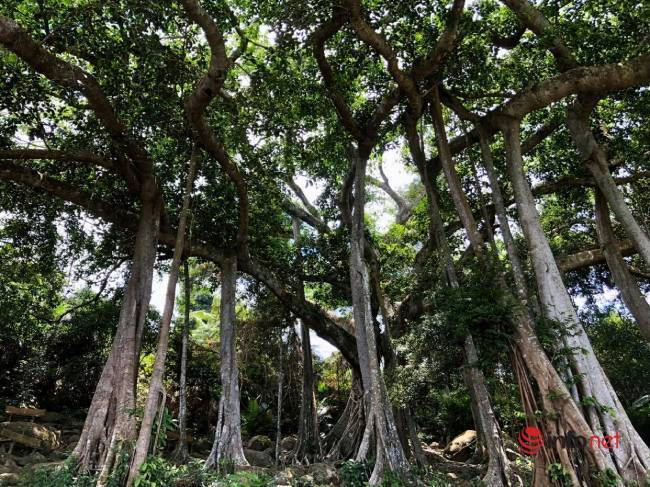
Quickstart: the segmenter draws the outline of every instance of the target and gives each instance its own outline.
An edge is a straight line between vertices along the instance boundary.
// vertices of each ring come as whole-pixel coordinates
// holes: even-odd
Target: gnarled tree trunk
[[[509,485],[510,470],[509,461],[506,455],[500,428],[494,414],[482,371],[476,366],[478,355],[471,333],[465,338],[464,347],[467,365],[466,378],[475,404],[476,416],[475,420],[489,455],[488,471],[482,480],[488,485]],[[438,91],[434,90],[431,110],[441,164],[446,177],[454,205],[464,227],[474,253],[480,259],[484,257],[483,240],[464,193],[458,175],[455,170],[445,131]],[[427,193],[435,238],[445,260],[449,285],[455,289],[459,286],[458,281],[439,213],[435,192],[431,187]]]
[[[350,393],[344,410],[338,420],[325,437],[323,442],[323,446],[327,459],[333,461],[344,459],[352,458],[359,448],[365,427],[365,423],[363,405],[363,391],[360,378],[353,368],[352,375],[352,381]]]
[[[249,465],[244,455],[241,434],[240,397],[238,377],[238,367],[236,351],[236,334],[235,329],[236,309],[236,283],[237,261],[235,255],[225,255],[222,262],[221,271],[220,343],[221,377],[222,391],[219,406],[218,419],[215,431],[215,437],[212,449],[205,463],[205,468],[217,468]]]
[[[379,365],[378,352],[371,306],[371,293],[369,272],[363,257],[365,244],[364,229],[365,183],[367,155],[353,154],[355,168],[354,185],[354,207],[351,223],[350,256],[350,274],[356,339],[364,393],[364,402],[366,421],[364,436],[356,459],[367,459],[373,437],[375,446],[375,465],[369,484],[374,485],[380,482],[386,470],[392,471],[398,476],[406,478],[410,476],[410,469],[399,438],[391,404],[388,398],[383,376]]]
[[[582,157],[586,166],[611,209],[623,227],[646,264],[650,267],[650,238],[636,220],[625,200],[624,196],[612,176],[607,155],[597,142],[589,124],[589,115],[597,103],[597,99],[590,99],[578,98],[568,110],[567,124],[574,142]]]
[[[148,311],[156,252],[161,204],[158,196],[152,196],[143,200],[137,231],[131,271],[121,308],[117,329],[109,356],[100,377],[90,406],[80,438],[72,454],[77,462],[81,472],[99,472],[98,485],[105,485],[112,470],[118,452],[128,442],[135,440],[136,432],[136,419],[134,415],[135,401],[135,390],[138,364],[140,336],[142,332]]]
[[[562,435],[569,431],[586,438],[591,437],[592,431],[583,417],[582,412],[541,346],[534,331],[534,323],[529,309],[525,306],[529,296],[522,265],[511,232],[487,137],[482,128],[478,127],[482,156],[492,191],[492,196],[507,252],[512,265],[516,291],[524,306],[515,308],[514,313],[515,334],[513,350],[513,366],[518,382],[522,404],[527,416],[527,424],[539,427],[545,437]],[[534,486],[545,486],[549,484],[547,467],[554,463],[560,463],[568,474],[574,485],[592,485],[594,481],[590,464],[597,470],[606,469],[604,456],[597,450],[570,452],[559,443],[544,445],[535,457]],[[543,418],[538,418],[538,411],[548,412]],[[530,379],[534,378],[534,385]]]
[[[604,464],[626,480],[639,482],[644,479],[650,466],[650,451],[633,426],[595,356],[589,340],[578,318],[545,235],[540,224],[532,193],[523,171],[518,120],[504,122],[507,161],[520,220],[528,244],[543,308],[547,317],[564,324],[571,330],[565,337],[566,346],[577,351],[570,359],[574,375],[581,378],[578,387],[585,418],[591,430],[601,435],[620,435],[620,447],[611,449],[608,455],[604,455]]]

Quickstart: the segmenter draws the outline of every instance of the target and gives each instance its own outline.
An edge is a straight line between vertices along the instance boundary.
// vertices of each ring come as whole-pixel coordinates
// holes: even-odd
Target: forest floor
[[[34,475],[39,470],[62,467],[77,442],[83,423],[83,416],[48,412],[44,416],[25,421],[20,418],[4,418],[0,425],[0,485],[29,485],[24,479]],[[275,445],[267,436],[259,435],[246,440],[245,454],[252,466],[241,470],[238,474],[210,484],[212,486],[294,486],[361,485],[359,481],[368,474],[361,465],[352,463],[318,463],[307,466],[287,465],[277,466],[273,457]],[[454,439],[444,448],[436,443],[421,444],[430,466],[422,475],[428,486],[474,486],[486,467],[476,460],[474,451],[475,433],[469,430]],[[208,438],[193,439],[190,450],[196,465],[200,465],[209,454],[210,443]],[[289,436],[282,439],[282,448],[287,454],[295,443],[295,437]],[[167,451],[173,447],[175,436],[172,432],[168,437]],[[521,463],[521,457],[510,449],[513,458]],[[192,485],[181,482],[173,484],[179,486]]]

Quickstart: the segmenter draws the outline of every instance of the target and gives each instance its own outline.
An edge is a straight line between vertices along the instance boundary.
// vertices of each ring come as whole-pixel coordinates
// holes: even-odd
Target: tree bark
[[[144,409],[142,422],[133,455],[126,485],[130,487],[133,485],[141,467],[146,459],[149,449],[152,429],[156,414],[159,408],[160,398],[164,393],[163,383],[170,331],[176,296],[176,288],[185,239],[185,233],[188,217],[192,191],[197,165],[198,154],[193,150],[189,164],[183,200],[177,232],[176,241],[167,284],[164,309],[160,325],[157,347],[149,389]]]
[[[105,484],[111,472],[117,454],[126,442],[134,440],[136,435],[136,425],[134,413],[135,403],[135,381],[137,373],[139,350],[137,346],[139,339],[138,335],[143,330],[150,299],[161,205],[157,197],[144,199],[139,220],[131,271],[121,308],[117,329],[113,342],[112,348],[97,385],[80,438],[72,454],[77,462],[81,472],[100,472],[98,485]]]
[[[641,292],[637,282],[630,272],[618,248],[618,242],[612,228],[607,201],[600,190],[595,189],[595,214],[598,239],[614,282],[619,290],[624,303],[637,322],[642,335],[650,342],[650,306]]]
[[[523,171],[518,120],[504,121],[504,131],[507,161],[520,220],[528,245],[536,276],[542,307],[547,317],[564,324],[570,329],[565,339],[567,348],[579,351],[571,356],[571,365],[575,376],[581,379],[578,386],[585,418],[591,430],[602,435],[621,435],[620,447],[611,449],[604,457],[604,464],[627,481],[639,481],[645,478],[650,462],[650,450],[634,428],[595,356],[588,338],[580,322],[564,284],[547,239],[543,232],[531,190]]]
[[[220,340],[221,380],[222,391],[219,406],[219,413],[213,446],[205,464],[205,468],[230,468],[230,466],[245,466],[249,463],[244,456],[241,435],[240,394],[238,378],[238,365],[236,351],[236,335],[235,328],[236,312],[235,308],[236,300],[236,256],[227,254],[222,261],[221,276]]]
[[[506,455],[500,428],[494,414],[482,371],[477,367],[478,355],[471,333],[465,338],[464,347],[467,365],[466,376],[477,415],[475,419],[489,456],[488,471],[482,480],[488,485],[509,485],[510,465]],[[475,255],[486,265],[484,257],[484,242],[462,188],[460,180],[454,166],[446,135],[439,97],[437,89],[434,89],[431,110],[441,166],[446,177],[454,205],[463,225]],[[430,214],[434,223],[435,239],[443,255],[446,265],[449,285],[453,288],[458,288],[459,284],[442,224],[434,191],[428,190]]]
[[[589,115],[597,103],[596,99],[585,99],[581,97],[574,102],[568,110],[567,125],[571,133],[573,140],[596,184],[611,209],[623,227],[639,253],[648,266],[650,266],[650,238],[636,220],[625,200],[624,196],[611,174],[607,155],[597,142],[589,124]]]
[[[318,424],[317,409],[314,385],[314,371],[309,329],[303,320],[298,319],[300,326],[303,364],[301,404],[297,444],[294,451],[294,461],[300,463],[312,463],[323,457]],[[292,220],[293,236],[297,251],[297,258],[298,266],[302,265],[300,242],[300,222],[295,216]],[[301,277],[297,291],[300,299],[304,299],[304,289]],[[302,277],[302,267],[299,272]]]
[[[512,233],[510,228],[500,187],[493,162],[492,152],[482,127],[478,126],[479,139],[483,160],[491,187],[493,201],[509,259],[512,265],[516,291],[523,305],[514,312],[515,336],[513,350],[513,366],[519,387],[522,404],[527,417],[527,425],[539,426],[546,436],[558,434],[562,431],[568,431],[568,425],[572,425],[574,431],[587,438],[590,433],[589,428],[563,382],[543,350],[534,332],[531,308],[538,312],[536,301],[530,300],[522,263],[517,251]],[[535,457],[534,486],[545,486],[548,482],[546,467],[553,463],[561,463],[570,476],[575,485],[582,485],[580,478],[589,478],[589,472],[580,476],[581,463],[572,459],[561,445],[543,445],[541,452]],[[539,410],[549,411],[556,410],[563,419],[563,425],[549,423],[546,419],[540,420],[536,415]],[[530,377],[535,379],[537,387],[537,395],[533,389]],[[590,460],[597,465],[603,459],[597,458]],[[550,400],[554,396],[561,399]],[[530,309],[525,306],[528,301]]]
[[[364,392],[364,403],[366,414],[366,428],[357,458],[364,459],[368,453],[372,436],[369,432],[374,431],[375,455],[375,466],[369,482],[373,486],[380,482],[386,470],[394,472],[397,476],[406,478],[410,476],[409,466],[397,433],[397,429],[379,363],[371,303],[370,279],[368,269],[363,259],[365,242],[364,231],[365,183],[367,155],[356,152],[353,156],[355,165],[354,188],[354,207],[351,222],[350,255],[350,275],[353,303],[353,310],[358,353]]]
[[[179,386],[179,411],[178,415],[179,427],[179,438],[177,446],[173,456],[178,463],[183,464],[189,462],[189,456],[187,434],[187,374],[188,348],[190,324],[191,284],[189,265],[187,258],[183,261],[184,275],[184,319],[181,338],[180,363]]]
[[[339,419],[325,437],[323,443],[324,450],[326,451],[326,458],[331,461],[352,458],[359,448],[365,427],[365,423],[363,407],[363,390],[358,373],[353,370],[352,375],[352,381],[350,393],[344,409]]]

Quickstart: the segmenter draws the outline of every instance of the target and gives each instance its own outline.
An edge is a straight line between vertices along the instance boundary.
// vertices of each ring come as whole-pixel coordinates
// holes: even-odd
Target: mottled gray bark
[[[139,352],[137,345],[139,341],[138,333],[143,329],[150,298],[156,251],[160,210],[160,201],[156,198],[146,199],[142,206],[136,237],[131,271],[121,308],[117,329],[109,356],[100,377],[90,406],[80,438],[72,454],[79,466],[80,472],[100,472],[99,485],[105,484],[111,471],[118,451],[125,443],[135,439],[136,425],[133,413],[135,406],[135,382]]]
[[[244,466],[249,464],[244,455],[241,434],[240,395],[238,376],[238,365],[236,351],[236,334],[235,330],[236,310],[236,292],[237,260],[235,255],[226,255],[222,261],[221,272],[220,339],[221,383],[222,391],[219,404],[218,419],[215,431],[215,437],[212,449],[205,463],[205,468],[227,468],[231,466]]]
[[[350,275],[353,303],[353,311],[358,353],[364,392],[364,403],[366,414],[366,428],[357,458],[362,459],[368,454],[372,437],[375,444],[375,465],[370,481],[371,486],[380,482],[386,470],[390,470],[400,477],[410,477],[410,469],[397,433],[397,429],[379,363],[371,303],[370,279],[367,267],[363,257],[365,244],[364,229],[365,183],[367,156],[355,152],[354,157],[355,172],[354,181],[354,205],[351,222],[350,255]]]
[[[528,245],[535,273],[542,306],[546,316],[566,326],[570,332],[565,338],[566,347],[578,351],[572,355],[571,362],[574,374],[581,378],[578,385],[585,417],[592,431],[602,435],[614,435],[618,433],[622,439],[619,448],[611,449],[608,455],[604,455],[604,464],[620,475],[623,479],[637,481],[644,478],[650,465],[650,451],[631,423],[617,396],[594,354],[591,344],[578,318],[561,276],[548,242],[540,224],[532,193],[523,171],[518,120],[504,122],[507,161],[520,220]]]
[[[189,164],[183,200],[177,232],[176,241],[168,278],[163,314],[161,319],[157,346],[149,388],[139,432],[132,459],[126,484],[129,487],[133,485],[141,467],[145,460],[149,450],[152,429],[155,417],[159,407],[161,397],[164,393],[163,383],[171,323],[175,304],[176,288],[185,239],[185,233],[188,217],[192,191],[197,165],[198,153],[193,152]]]

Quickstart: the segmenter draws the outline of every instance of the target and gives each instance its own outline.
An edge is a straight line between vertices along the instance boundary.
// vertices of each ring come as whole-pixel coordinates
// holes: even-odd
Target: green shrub
[[[372,472],[372,466],[368,463],[351,460],[347,460],[341,467],[341,475],[344,487],[363,487],[369,479]]]
[[[81,475],[74,472],[74,470],[67,465],[62,466],[54,469],[50,468],[39,468],[29,471],[21,477],[17,487],[94,487],[95,483],[95,478],[91,476]]]

